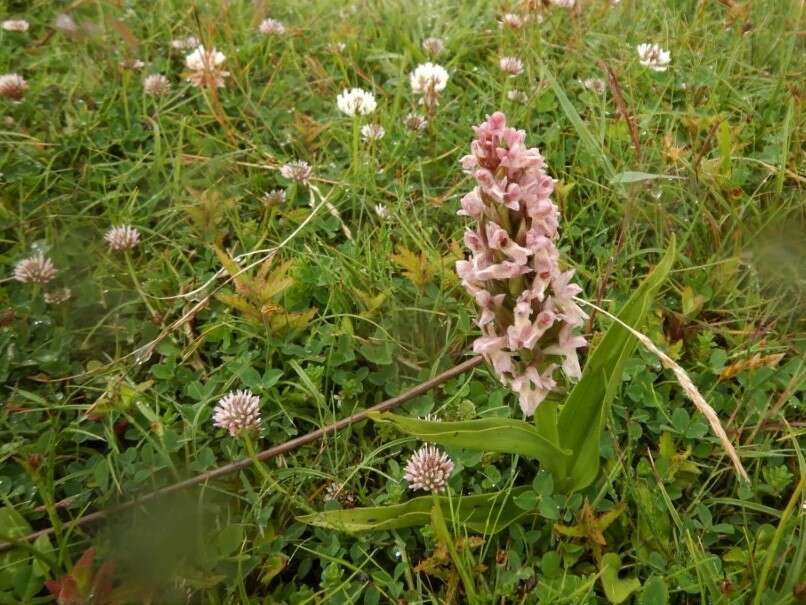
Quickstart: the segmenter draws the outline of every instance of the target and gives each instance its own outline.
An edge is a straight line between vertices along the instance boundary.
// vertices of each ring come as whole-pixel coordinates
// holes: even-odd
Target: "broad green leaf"
[[[559,437],[557,424],[558,408],[558,403],[554,401],[544,401],[535,412],[534,421],[540,435],[555,445],[559,445]]]
[[[520,494],[515,500],[516,505],[524,511],[532,511],[536,510],[539,503],[539,495],[529,489]]]
[[[645,582],[644,587],[639,600],[640,605],[668,605],[668,588],[662,577],[656,576],[652,576]]]
[[[436,499],[430,495],[412,499],[404,503],[392,505],[327,511],[302,516],[297,519],[303,523],[346,532],[358,532],[376,530],[385,530],[428,525],[432,522],[432,509]],[[445,517],[453,519],[472,531],[490,534],[500,531],[528,514],[517,506],[513,500],[526,488],[517,488],[512,490],[480,495],[453,497],[440,496],[436,498]]]
[[[601,567],[601,574],[600,578],[606,597],[610,603],[617,605],[627,600],[633,592],[641,589],[641,583],[637,578],[633,577],[622,579],[618,575],[621,567],[621,563],[619,555],[615,553],[608,553],[602,558]]]
[[[393,362],[394,345],[385,335],[382,330],[377,329],[373,337],[369,338],[366,342],[358,347],[359,351],[365,359],[377,365],[389,365]]]
[[[15,586],[17,574],[28,565],[27,555],[19,549],[14,549],[0,555],[0,591],[10,590]],[[30,533],[31,528],[27,521],[14,509],[10,507],[1,507],[0,512],[0,541],[4,541],[8,538],[15,539]]]
[[[49,537],[45,535],[41,535],[34,541],[33,546],[34,549],[45,555],[48,555],[54,550]],[[33,558],[33,573],[39,577],[46,577],[51,570],[42,559]]]
[[[222,557],[231,556],[241,547],[243,540],[243,528],[239,525],[233,524],[229,524],[220,532],[216,538],[217,551]]]
[[[568,459],[570,452],[564,451],[542,436],[535,426],[525,421],[505,418],[487,418],[458,422],[433,422],[387,413],[370,413],[369,417],[376,422],[392,424],[402,432],[414,436],[423,441],[437,443],[446,446],[502,453],[517,454],[545,461],[552,458]]]
[[[568,493],[584,488],[595,479],[599,466],[599,440],[608,408],[620,385],[624,365],[637,346],[637,340],[622,326],[614,321],[602,340],[586,361],[583,375],[570,394],[558,417],[558,432],[561,447],[574,453],[570,459],[543,461],[546,468],[554,474],[560,492]],[[650,307],[657,291],[667,276],[676,254],[674,238],[660,262],[635,291],[616,316],[627,325],[638,328]]]

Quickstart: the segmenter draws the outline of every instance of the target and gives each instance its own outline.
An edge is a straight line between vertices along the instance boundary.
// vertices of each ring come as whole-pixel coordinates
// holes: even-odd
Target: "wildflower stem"
[[[129,274],[140,297],[147,308],[153,317],[158,316],[155,310],[151,305],[137,277],[135,269],[133,265],[129,251],[125,251],[124,254]]]
[[[358,119],[353,119],[352,140],[352,169],[353,175],[357,177],[359,175],[360,163],[359,153],[360,151],[360,127]]]
[[[124,111],[125,121],[127,129],[131,129],[131,121],[128,97],[128,83],[129,77],[128,70],[124,70],[122,81],[122,85],[121,98],[123,102],[123,107]]]
[[[438,540],[444,543],[454,564],[463,584],[468,602],[472,604],[478,603],[478,598],[475,589],[473,578],[466,567],[464,562],[460,557],[449,531],[443,515],[441,506],[437,492],[432,491],[433,506],[432,515],[432,521]]]
[[[315,512],[313,508],[303,499],[292,495],[281,485],[276,481],[267,467],[264,462],[259,459],[249,431],[245,431],[242,436],[242,439],[249,458],[261,476],[265,483],[269,484],[271,490],[283,494],[287,500],[293,500],[295,504],[309,513]]]
[[[798,504],[800,500],[800,496],[806,486],[806,475],[802,475],[789,500],[774,534],[764,562],[754,598],[753,605],[761,605],[763,602],[763,594],[765,589],[772,564],[775,559],[780,541],[785,527],[794,509]]]

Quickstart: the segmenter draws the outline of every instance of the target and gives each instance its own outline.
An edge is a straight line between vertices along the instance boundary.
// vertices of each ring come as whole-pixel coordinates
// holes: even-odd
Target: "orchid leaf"
[[[599,440],[609,406],[618,390],[626,361],[633,353],[637,345],[637,339],[624,327],[614,321],[603,338],[587,360],[582,377],[571,392],[558,417],[557,433],[560,439],[560,446],[573,452],[572,458],[550,460],[546,467],[556,478],[559,491],[568,493],[584,488],[595,479],[599,468]],[[646,315],[658,290],[670,271],[676,253],[674,238],[661,261],[644,280],[624,305],[617,316],[624,323],[634,328],[638,328]]]
[[[420,440],[445,446],[500,453],[518,454],[528,458],[547,460],[554,458],[568,460],[571,451],[563,450],[542,435],[534,425],[528,422],[514,419],[493,417],[459,422],[433,422],[387,413],[369,413],[370,418],[376,422],[393,424],[399,430]]]
[[[479,495],[454,497],[442,496],[425,496],[414,498],[404,503],[384,506],[334,510],[321,512],[298,517],[299,522],[345,532],[356,532],[386,530],[429,525],[432,521],[432,509],[436,501],[440,506],[442,514],[447,518],[451,518],[471,531],[487,534],[497,533],[528,514],[517,506],[513,500],[526,488],[515,489]]]

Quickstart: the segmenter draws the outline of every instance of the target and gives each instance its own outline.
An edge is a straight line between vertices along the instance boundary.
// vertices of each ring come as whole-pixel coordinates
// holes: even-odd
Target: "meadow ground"
[[[0,73],[21,75],[0,81],[0,230],[0,370],[3,405],[0,415],[0,539],[15,545],[0,555],[0,603],[641,603],[797,603],[806,598],[806,543],[802,319],[804,315],[804,25],[802,1],[580,0],[571,8],[534,2],[387,0],[346,2],[3,0],[1,18],[30,21],[0,29]],[[751,479],[741,482],[708,425],[653,353],[639,347],[627,360],[593,454],[602,464],[590,485],[567,493],[532,458],[469,447],[444,447],[454,464],[446,493],[452,499],[494,491],[517,493],[501,531],[485,531],[436,506],[424,525],[351,533],[302,522],[305,513],[401,503],[413,497],[403,476],[407,460],[421,443],[385,425],[365,421],[326,439],[98,523],[72,528],[68,522],[308,432],[381,401],[455,365],[472,353],[477,310],[453,269],[466,254],[459,201],[475,184],[460,166],[479,123],[499,109],[545,157],[560,215],[561,265],[575,270],[584,298],[614,313],[676,240],[674,265],[638,327],[686,370],[721,420]],[[515,394],[484,364],[403,405],[398,414],[450,421],[523,417]],[[212,420],[219,399],[242,388],[259,397],[260,432],[230,434]],[[422,96],[413,92],[409,74],[428,60],[446,68],[445,88]],[[372,93],[378,107],[365,115],[347,116],[336,97],[353,86]],[[593,349],[613,322],[597,312],[580,327]],[[213,70],[186,58],[199,42],[224,54]],[[22,536],[52,526],[56,531],[29,544]],[[285,167],[296,160],[310,164],[310,178]],[[659,44],[657,51],[638,56],[638,44]],[[561,402],[568,385],[560,378],[555,400]]]

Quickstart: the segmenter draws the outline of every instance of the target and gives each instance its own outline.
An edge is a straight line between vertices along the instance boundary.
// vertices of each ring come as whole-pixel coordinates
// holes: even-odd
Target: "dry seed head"
[[[151,96],[159,97],[167,95],[171,89],[171,83],[169,79],[163,75],[159,74],[153,74],[146,77],[143,82],[144,90],[145,93]]]
[[[23,77],[16,73],[7,73],[9,74],[0,75],[0,96],[10,98],[14,100],[19,100],[23,97],[28,86],[26,81]]]

